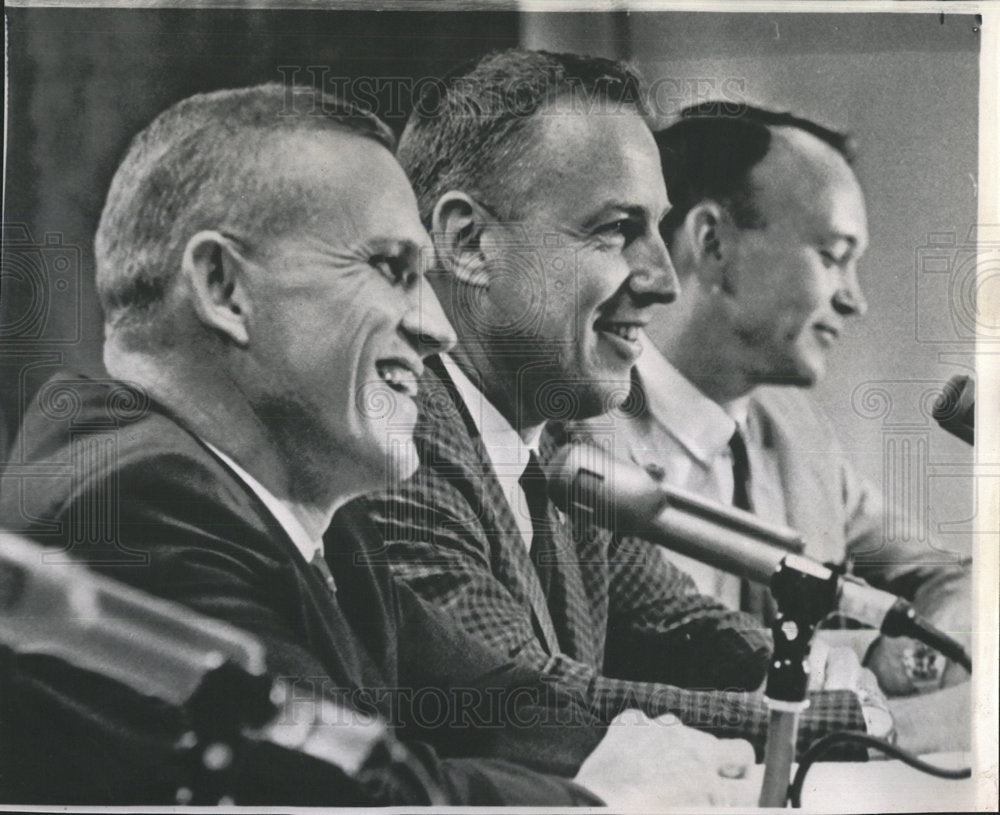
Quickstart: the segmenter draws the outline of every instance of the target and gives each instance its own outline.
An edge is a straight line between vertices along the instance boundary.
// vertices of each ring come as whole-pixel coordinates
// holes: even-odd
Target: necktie
[[[752,513],[753,507],[750,497],[750,467],[748,454],[745,442],[738,425],[728,443],[732,457],[733,479],[733,489],[732,506]],[[748,580],[744,579],[740,581],[740,606],[742,610],[767,616],[770,603],[769,593],[762,587],[752,585]]]
[[[336,593],[337,589],[334,578],[327,562],[321,550],[317,548],[309,565],[318,573],[322,580],[332,593]]]
[[[734,507],[748,511],[753,511],[749,488],[750,468],[747,450],[743,437],[738,426],[729,441],[729,446],[732,456],[733,482],[733,490],[732,503]]]
[[[524,493],[533,529],[531,548],[532,558],[538,567],[540,554],[546,548],[545,543],[548,538],[548,504],[546,479],[535,452],[531,450],[528,463],[519,480],[520,487]]]
[[[529,557],[534,567],[545,602],[554,602],[558,608],[565,605],[564,586],[557,567],[558,558],[554,537],[548,514],[548,503],[546,478],[535,453],[531,451],[527,465],[518,482],[524,494],[532,524],[532,538]],[[559,652],[559,639],[562,635],[558,633],[547,609],[535,610],[532,621],[536,635],[552,655]]]

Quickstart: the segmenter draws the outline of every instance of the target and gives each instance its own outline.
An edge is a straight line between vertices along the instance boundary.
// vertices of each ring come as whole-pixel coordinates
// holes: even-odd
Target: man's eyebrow
[[[414,255],[425,249],[425,244],[409,238],[402,238],[387,236],[382,236],[371,239],[365,242],[368,250],[380,253],[385,253],[392,252],[401,255]]]
[[[613,214],[621,214],[637,220],[646,220],[649,215],[648,211],[642,206],[614,201],[608,201],[599,206],[583,223],[584,228],[590,228],[597,225],[603,220]]]
[[[853,234],[841,232],[835,230],[829,233],[825,238],[821,239],[820,243],[827,246],[842,241],[847,244],[845,258],[853,258],[858,259],[867,251],[868,245],[868,240]]]

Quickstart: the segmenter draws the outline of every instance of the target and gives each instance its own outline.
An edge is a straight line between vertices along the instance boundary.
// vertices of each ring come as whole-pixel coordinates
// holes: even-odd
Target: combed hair
[[[275,146],[275,138],[296,134],[341,131],[372,139],[392,151],[394,141],[390,130],[374,116],[317,89],[270,83],[248,88],[222,90],[191,96],[168,108],[134,138],[111,183],[95,238],[96,285],[108,327],[143,325],[153,321],[177,273],[186,242],[197,230],[235,228],[246,234],[275,235],[308,218],[307,205],[295,191],[278,189],[276,180],[266,173],[267,150]],[[283,206],[272,205],[279,198]]]
[[[772,127],[793,127],[813,135],[837,151],[850,165],[854,161],[854,151],[850,137],[790,113],[743,105],[735,106],[730,102],[711,101],[683,109],[678,121],[654,134],[659,150],[666,185],[672,208],[661,227],[666,237],[681,224],[689,211],[701,201],[711,199],[727,207],[737,226],[745,228],[762,226],[760,215],[754,204],[750,180],[750,172],[768,153],[772,140]]]
[[[524,134],[525,125],[548,103],[567,98],[577,109],[597,114],[612,113],[624,107],[646,115],[641,78],[632,68],[618,61],[570,54],[514,49],[492,53],[458,67],[437,83],[427,85],[410,116],[400,140],[397,157],[415,189],[422,220],[429,227],[434,205],[448,189],[460,189],[491,205],[497,215],[508,218],[514,213],[501,211],[502,203],[517,200],[519,191],[510,187],[526,180],[524,170],[530,143]]]

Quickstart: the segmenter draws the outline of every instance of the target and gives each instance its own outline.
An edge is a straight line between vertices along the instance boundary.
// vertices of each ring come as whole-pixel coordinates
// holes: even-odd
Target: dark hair
[[[304,216],[304,205],[292,191],[274,189],[275,183],[263,171],[277,135],[342,131],[369,138],[391,150],[394,142],[391,132],[379,119],[319,90],[271,83],[253,87],[217,91],[188,97],[165,111],[134,138],[112,181],[95,238],[97,288],[109,327],[150,323],[174,279],[186,241],[197,230],[233,227],[252,234],[278,234]]]
[[[787,112],[778,112],[756,107],[717,101],[711,101],[683,109],[678,121],[654,134],[659,150],[668,194],[673,208],[660,226],[665,235],[681,224],[691,208],[703,200],[712,199],[726,206],[738,226],[745,227],[761,226],[760,216],[754,205],[749,176],[752,168],[768,154],[772,140],[772,127],[793,127],[813,135],[834,149],[850,164],[854,158],[853,147],[848,136]]]
[[[607,59],[568,54],[514,49],[493,53],[458,67],[438,83],[425,88],[401,136],[397,157],[413,184],[423,222],[428,226],[437,199],[449,189],[460,189],[489,201],[497,201],[502,187],[506,203],[518,197],[513,186],[524,179],[525,158],[530,144],[524,134],[525,125],[547,104],[566,97],[579,109],[594,113],[613,113],[625,107],[645,115],[640,76],[625,64]],[[507,218],[513,213],[496,213]]]

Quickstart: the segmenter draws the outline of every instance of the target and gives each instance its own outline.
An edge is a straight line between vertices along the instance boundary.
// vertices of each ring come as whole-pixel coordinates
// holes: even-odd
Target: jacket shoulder
[[[137,388],[117,380],[96,380],[69,374],[53,377],[40,390],[26,415],[15,448],[17,468],[9,470],[0,489],[3,525],[75,554],[104,552],[110,557],[131,563],[137,542],[165,536],[171,529],[171,539],[195,538],[195,532],[222,539],[260,531],[266,539],[269,526],[266,513],[238,480],[183,426]]]
[[[804,436],[810,438],[813,449],[822,448],[833,450],[839,449],[839,444],[832,422],[811,394],[800,387],[760,387],[752,396],[749,408],[750,417],[759,423],[766,441],[776,435],[788,439]]]

